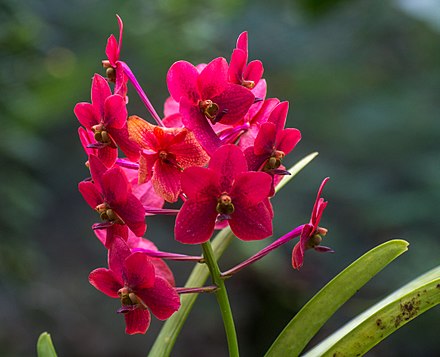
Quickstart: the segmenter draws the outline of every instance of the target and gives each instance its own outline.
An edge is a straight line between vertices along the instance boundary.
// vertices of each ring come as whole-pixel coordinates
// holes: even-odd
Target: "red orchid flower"
[[[292,253],[292,265],[294,269],[299,269],[303,264],[304,254],[307,249],[313,249],[319,252],[334,252],[330,247],[320,246],[322,240],[322,236],[326,236],[327,229],[318,226],[320,222],[323,212],[329,202],[324,201],[324,198],[320,197],[323,189],[329,178],[325,178],[320,185],[314,205],[309,223],[304,225],[301,233],[300,240],[294,247]]]
[[[225,59],[220,57],[213,60],[199,73],[198,69],[190,63],[185,61],[179,61],[173,64],[167,73],[167,83],[169,91],[174,100],[180,103],[179,108],[183,124],[194,133],[195,137],[210,155],[222,144],[209,123],[235,124],[243,117],[254,102],[255,98],[251,91],[239,85],[229,83],[227,79],[228,71],[228,65]]]
[[[181,191],[181,175],[183,170],[192,166],[203,166],[208,162],[209,158],[207,154],[196,140],[193,133],[184,128],[164,128],[153,125],[136,116],[131,116],[128,121],[128,126],[130,137],[133,140],[143,149],[141,156],[139,173],[140,183],[144,182],[150,179],[157,194],[169,202],[176,202]]]
[[[103,67],[106,68],[106,74],[109,80],[110,81],[115,83],[115,94],[118,94],[125,98],[127,93],[127,83],[128,79],[124,72],[119,59],[122,46],[123,28],[123,23],[121,18],[116,14],[119,28],[119,40],[118,42],[113,34],[108,38],[106,46],[105,52],[107,56],[107,60],[102,60]]]
[[[227,220],[232,230],[237,237],[246,241],[264,239],[272,234],[272,208],[268,198],[271,184],[270,176],[262,172],[248,172],[246,162],[242,151],[236,145],[228,144],[218,149],[211,158],[208,168],[196,167],[191,167],[185,170],[182,175],[182,190],[187,198],[177,216],[175,226],[175,236],[176,240],[183,243],[192,244],[202,243],[208,241],[213,233],[216,220]]]
[[[99,268],[92,271],[89,276],[89,281],[96,289],[113,298],[119,298],[122,306],[117,312],[124,314],[126,326],[125,332],[129,334],[147,333],[146,332],[150,324],[151,318],[149,310],[160,320],[164,320],[168,318],[180,308],[180,299],[175,289],[169,282],[157,273],[154,265],[148,256],[140,252],[132,253],[126,243],[120,239],[116,239],[109,250],[108,264],[110,269],[103,268]]]
[[[298,129],[290,128],[284,129],[288,110],[288,102],[281,102],[274,108],[266,122],[262,124],[256,138],[253,146],[248,148],[244,151],[250,170],[267,172],[273,176],[277,174],[286,174],[286,171],[280,168],[282,159],[292,151],[301,138],[301,134]],[[274,188],[272,185],[271,195],[274,195]]]
[[[138,236],[142,236],[146,232],[145,214],[145,210],[141,202],[134,195],[131,191],[131,187],[123,170],[118,165],[108,170],[105,166],[96,156],[90,155],[89,159],[92,181],[83,181],[79,183],[79,190],[88,204],[100,214],[100,217],[106,222],[94,225],[94,229],[104,229],[116,225],[125,225],[134,233]],[[122,235],[125,239],[125,234],[118,229],[115,235]],[[107,235],[107,247],[111,244]],[[115,237],[112,234],[111,238]]]
[[[268,172],[278,169],[281,163],[281,159],[291,151],[301,139],[301,134],[298,129],[290,128],[284,129],[289,105],[288,102],[281,102],[273,109],[267,121],[261,125],[253,146],[246,149],[245,154],[250,170],[260,170]]]
[[[261,61],[255,60],[248,63],[248,32],[242,32],[237,40],[236,47],[233,51],[231,58],[228,74],[229,82],[239,84],[249,89],[253,89],[258,83],[262,76],[264,71],[263,66]]]
[[[114,148],[118,146],[131,161],[135,161],[140,157],[139,148],[136,143],[129,140],[128,132],[126,124],[128,114],[125,101],[123,97],[117,94],[112,95],[111,90],[107,82],[102,76],[95,74],[93,78],[91,94],[92,103],[82,102],[75,105],[74,112],[81,124],[87,129],[92,131],[97,142],[93,147],[101,149],[107,146]]]

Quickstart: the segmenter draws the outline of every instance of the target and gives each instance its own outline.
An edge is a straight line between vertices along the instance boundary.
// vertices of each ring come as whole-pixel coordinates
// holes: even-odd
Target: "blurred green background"
[[[323,195],[330,202],[321,224],[330,230],[324,242],[336,250],[335,255],[307,252],[303,269],[299,273],[290,267],[291,243],[228,281],[243,356],[261,356],[292,316],[325,283],[365,251],[389,239],[398,237],[410,241],[410,250],[369,283],[326,324],[312,345],[396,288],[439,263],[440,141],[439,99],[440,87],[440,6],[436,0],[302,1],[225,0],[104,1],[76,0],[65,2],[53,0],[20,1],[4,0],[0,3],[0,164],[0,322],[0,356],[31,356],[39,333],[49,330],[60,356],[145,356],[162,323],[155,320],[146,336],[125,336],[123,319],[115,314],[119,301],[108,298],[89,285],[87,279],[89,271],[106,264],[105,252],[89,228],[96,218],[77,192],[77,183],[86,176],[85,157],[76,134],[78,123],[72,111],[78,101],[89,101],[91,78],[94,72],[103,73],[101,65],[107,36],[118,33],[115,14],[121,15],[125,24],[122,58],[129,64],[160,113],[167,94],[165,75],[171,63],[182,58],[194,63],[207,62],[218,56],[229,57],[239,33],[249,30],[250,58],[263,60],[269,95],[291,102],[288,125],[301,129],[304,138],[286,161],[287,167],[314,150],[321,153],[273,202],[275,210],[275,237],[308,220],[318,186],[325,176],[332,177]],[[227,351],[220,315],[213,296],[201,296],[175,347],[175,356],[225,356]],[[371,351],[368,356],[440,356],[437,327],[440,315],[437,307],[409,324]],[[172,240],[172,218],[149,218],[147,236],[161,248],[198,254],[198,247],[181,247]],[[256,251],[261,243],[243,244],[237,240],[220,264],[226,269]],[[150,118],[131,89],[129,113]],[[178,285],[182,286],[191,267],[188,263],[170,264],[176,270]]]

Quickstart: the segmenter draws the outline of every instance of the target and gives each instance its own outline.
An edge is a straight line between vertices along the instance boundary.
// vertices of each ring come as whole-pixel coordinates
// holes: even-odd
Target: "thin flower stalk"
[[[142,101],[158,125],[163,127],[164,125],[161,119],[157,113],[153,106],[149,100],[146,94],[137,80],[134,74],[130,68],[125,62],[121,61],[120,62],[122,67],[125,74],[129,79],[135,88]]]
[[[230,277],[244,268],[255,262],[259,260],[275,249],[295,238],[300,236],[303,229],[304,225],[302,225],[297,227],[293,230],[278,239],[272,243],[261,250],[257,253],[241,263],[230,269],[226,271],[221,274],[223,278],[228,278]]]

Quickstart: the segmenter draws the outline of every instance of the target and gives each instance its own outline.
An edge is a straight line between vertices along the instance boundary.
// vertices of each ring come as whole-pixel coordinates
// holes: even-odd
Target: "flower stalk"
[[[212,248],[210,241],[209,241],[202,244],[203,254],[211,275],[212,281],[218,288],[215,293],[220,309],[222,317],[227,338],[229,353],[229,357],[238,357],[239,353],[237,337],[232,313],[227,292],[224,281],[222,278],[221,273]]]
[[[300,225],[293,230],[278,239],[272,243],[261,250],[257,253],[241,263],[230,269],[226,271],[221,274],[222,278],[228,278],[230,277],[247,266],[259,260],[275,249],[297,237],[301,234],[304,225]]]

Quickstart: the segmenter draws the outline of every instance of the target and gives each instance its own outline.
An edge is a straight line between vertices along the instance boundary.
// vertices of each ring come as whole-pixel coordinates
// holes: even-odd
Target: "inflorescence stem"
[[[257,261],[265,256],[273,250],[293,239],[300,236],[302,230],[305,225],[302,225],[297,227],[293,230],[278,239],[257,253],[241,263],[225,272],[221,274],[222,278],[226,278],[230,277],[247,266]]]
[[[218,287],[215,293],[220,309],[224,325],[227,338],[229,353],[229,357],[238,357],[239,353],[237,337],[232,313],[224,280],[222,279],[220,270],[210,242],[210,241],[202,244],[203,252],[205,260],[210,272],[213,283]]]

